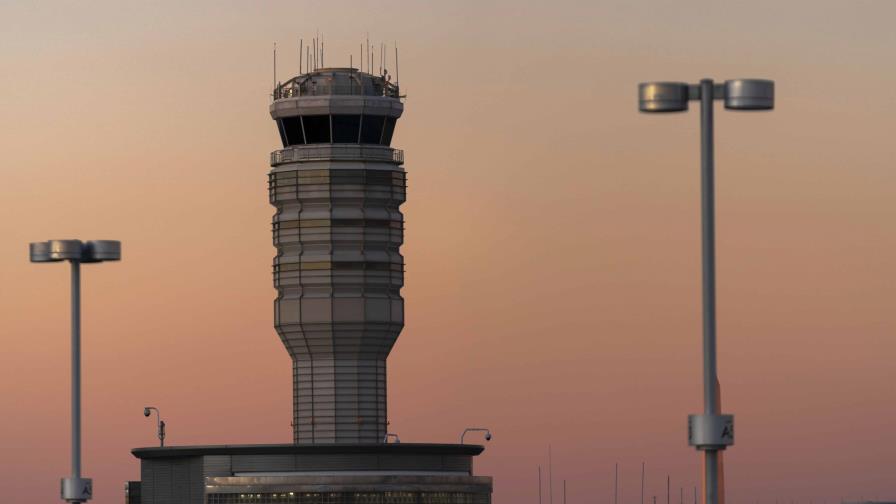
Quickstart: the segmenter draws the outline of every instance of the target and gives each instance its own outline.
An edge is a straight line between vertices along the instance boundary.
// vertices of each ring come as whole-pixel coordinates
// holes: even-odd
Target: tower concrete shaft
[[[397,89],[386,76],[375,76],[344,67],[304,73],[276,87],[270,111],[278,127],[284,149],[272,152],[269,182],[270,203],[277,209],[273,219],[273,241],[277,251],[273,266],[274,283],[278,293],[275,303],[275,328],[293,360],[293,415],[294,441],[298,444],[343,443],[382,443],[387,432],[386,395],[386,359],[403,327],[403,259],[399,249],[403,239],[403,217],[398,207],[405,201],[406,186],[402,152],[391,148],[392,132],[404,108]]]

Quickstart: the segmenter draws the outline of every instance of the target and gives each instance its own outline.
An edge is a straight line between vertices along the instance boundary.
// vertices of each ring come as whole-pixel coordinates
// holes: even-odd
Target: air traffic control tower
[[[272,153],[268,197],[276,210],[273,219],[273,274],[277,295],[274,305],[275,328],[293,361],[293,444],[273,445],[171,446],[133,449],[133,453],[141,462],[141,481],[128,483],[133,497],[142,504],[239,504],[262,503],[307,504],[490,504],[493,479],[473,474],[473,459],[484,450],[481,445],[402,443],[387,432],[386,397],[386,360],[403,327],[404,307],[400,291],[403,284],[403,217],[400,211],[406,188],[402,152],[391,147],[392,135],[403,109],[399,88],[386,77],[347,68],[320,68],[301,74],[275,87],[270,112],[277,125],[283,148]]]
[[[284,148],[271,154],[270,201],[276,208],[273,224],[273,240],[278,252],[274,260],[274,283],[279,295],[275,303],[275,327],[293,360],[294,441],[299,444],[382,442],[386,434],[386,359],[403,327],[403,259],[399,249],[403,239],[403,217],[398,207],[405,201],[405,176],[402,151],[390,147],[397,120],[404,111],[398,87],[379,77],[345,68],[332,68],[301,75],[278,87],[271,108]]]

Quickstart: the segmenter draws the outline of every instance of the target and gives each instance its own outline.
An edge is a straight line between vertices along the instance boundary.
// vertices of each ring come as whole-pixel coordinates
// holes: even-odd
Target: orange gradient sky
[[[141,415],[143,405],[158,405],[168,423],[170,444],[278,443],[291,441],[291,367],[273,328],[268,154],[279,142],[268,113],[272,42],[279,43],[281,81],[296,72],[298,38],[324,32],[328,65],[345,65],[364,39],[400,43],[400,81],[409,98],[392,145],[405,150],[409,191],[406,205],[406,326],[389,360],[389,428],[407,442],[455,442],[465,426],[489,426],[495,434],[475,470],[495,477],[495,503],[536,503],[536,473],[552,444],[556,500],[566,478],[569,503],[612,502],[614,462],[621,465],[621,504],[639,504],[639,463],[647,461],[647,495],[664,504],[666,475],[689,496],[699,481],[699,457],[686,443],[686,414],[700,411],[699,173],[697,113],[645,117],[635,109],[638,81],[762,77],[777,81],[777,109],[771,113],[717,113],[719,361],[725,411],[737,414],[738,442],[726,455],[728,503],[832,503],[841,498],[896,498],[896,226],[896,127],[896,2],[595,2],[591,1],[313,2],[0,2],[0,478],[3,502],[21,504],[57,502],[59,478],[69,471],[68,277],[65,266],[28,264],[27,242],[52,238],[121,239],[124,261],[84,267],[84,472],[96,482],[95,504],[120,503],[124,481],[140,477],[130,448],[154,444],[154,424]]]

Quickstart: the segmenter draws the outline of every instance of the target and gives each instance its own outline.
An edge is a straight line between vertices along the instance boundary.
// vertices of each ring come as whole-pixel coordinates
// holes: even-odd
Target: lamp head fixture
[[[724,101],[725,108],[732,110],[770,110],[774,108],[774,81],[762,79],[733,79],[713,86],[713,99]],[[639,96],[639,111],[649,113],[679,112],[688,110],[688,102],[692,100],[699,100],[701,93],[700,86],[679,82],[648,82],[639,84],[638,90]]]

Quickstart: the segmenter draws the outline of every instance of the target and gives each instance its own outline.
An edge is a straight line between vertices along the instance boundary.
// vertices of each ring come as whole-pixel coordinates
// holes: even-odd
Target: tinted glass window
[[[327,115],[319,116],[303,116],[302,120],[306,137],[307,143],[311,144],[320,143],[330,143],[330,117]]]
[[[283,146],[285,147],[289,145],[285,132],[285,129],[284,129],[282,120],[278,119],[276,122],[277,124],[278,130],[281,140]]]
[[[380,116],[364,115],[362,120],[361,143],[370,144],[379,144],[382,136],[384,117]]]
[[[360,124],[360,115],[332,115],[333,134],[335,143],[357,143]]]
[[[392,117],[387,117],[385,120],[385,124],[383,132],[382,141],[382,145],[390,146],[396,123],[396,118]]]
[[[283,126],[282,130],[286,138],[286,145],[298,145],[304,143],[299,117],[287,117],[282,119]]]

